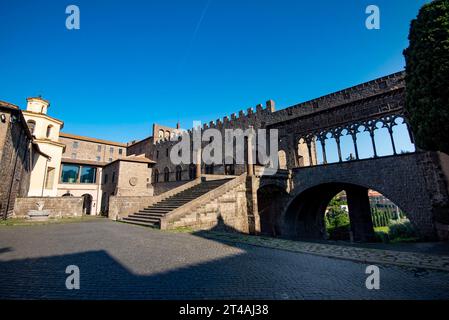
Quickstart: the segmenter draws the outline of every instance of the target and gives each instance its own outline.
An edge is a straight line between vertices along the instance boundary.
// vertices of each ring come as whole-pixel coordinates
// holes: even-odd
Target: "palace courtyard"
[[[252,244],[229,241],[223,236],[208,236],[207,232],[190,233],[182,232],[169,232],[121,223],[99,218],[82,222],[25,226],[0,226],[0,299],[449,299],[449,272],[445,271],[447,256],[429,255],[423,259],[429,264],[435,258],[437,268],[422,268],[389,264],[377,264],[380,269],[380,290],[368,290],[364,284],[368,276],[365,271],[369,263],[344,258],[326,257],[326,253],[335,251],[331,245],[320,244],[320,255],[297,252],[280,248],[269,248]],[[78,266],[80,274],[80,290],[67,290],[66,285],[66,268],[70,265]],[[360,254],[375,259],[375,252],[369,249],[358,248]],[[387,257],[393,259],[396,252],[392,251]],[[298,246],[317,248],[303,243]]]

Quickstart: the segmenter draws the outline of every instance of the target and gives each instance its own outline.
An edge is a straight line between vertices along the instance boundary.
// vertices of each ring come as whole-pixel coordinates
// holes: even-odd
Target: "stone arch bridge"
[[[404,105],[405,88],[400,86],[387,92],[326,109],[314,110],[303,116],[267,125],[267,129],[277,129],[279,133],[279,148],[284,158],[285,170],[280,170],[274,175],[265,175],[266,168],[256,167],[251,183],[252,189],[254,220],[254,230],[265,234],[297,238],[322,239],[325,234],[324,215],[330,200],[341,191],[346,191],[352,234],[355,241],[371,241],[374,236],[368,193],[370,189],[380,192],[404,211],[422,238],[430,240],[448,238],[449,230],[449,199],[448,194],[449,158],[447,154],[414,149],[413,134],[409,128]],[[363,159],[361,152],[368,147],[372,153]],[[379,150],[388,144],[389,154],[381,154]],[[342,141],[346,142],[346,151],[350,150],[349,157],[345,156]],[[401,144],[408,143],[409,150],[403,151]],[[402,124],[404,130],[399,134],[397,130]],[[329,159],[333,157],[333,164]]]
[[[432,240],[445,238],[444,226],[448,224],[448,205],[447,188],[441,163],[449,164],[449,156],[440,153],[424,152],[415,153],[316,166],[295,168],[289,173],[284,172],[271,176],[265,176],[257,170],[255,175],[252,179],[254,194],[257,199],[257,229],[260,233],[291,238],[320,239],[325,238],[324,214],[331,199],[342,191],[346,192],[353,236],[355,241],[371,241],[374,235],[368,194],[368,190],[376,190],[395,203],[407,216],[424,239]]]

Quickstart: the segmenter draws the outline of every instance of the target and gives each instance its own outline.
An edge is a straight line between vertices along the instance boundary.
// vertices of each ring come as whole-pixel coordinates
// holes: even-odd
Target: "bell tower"
[[[47,110],[50,105],[49,101],[46,100],[39,96],[40,97],[33,97],[27,98],[27,106],[26,110],[34,113],[47,114]]]

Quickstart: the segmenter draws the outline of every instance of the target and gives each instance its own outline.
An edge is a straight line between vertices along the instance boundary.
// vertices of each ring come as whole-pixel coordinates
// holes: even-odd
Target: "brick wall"
[[[54,218],[59,217],[78,217],[82,216],[83,212],[83,197],[27,197],[25,198],[17,198],[15,204],[14,213],[14,217],[18,217],[22,218],[28,215],[29,210],[37,210],[37,203],[43,202],[44,205],[43,210],[49,210],[50,216]]]

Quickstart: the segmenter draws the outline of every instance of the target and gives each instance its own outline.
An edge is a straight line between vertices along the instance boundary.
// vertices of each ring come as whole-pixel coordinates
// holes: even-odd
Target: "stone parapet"
[[[48,218],[73,217],[79,217],[83,215],[83,197],[26,197],[24,198],[17,198],[15,202],[14,213],[12,217],[19,218],[24,218],[28,217],[28,212],[35,210],[40,206],[49,214]]]

